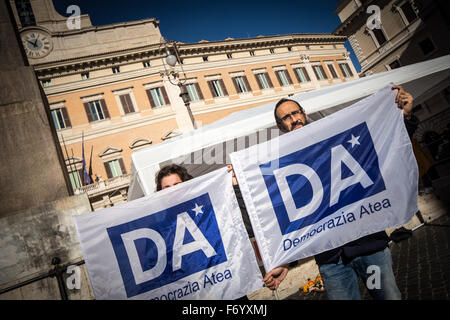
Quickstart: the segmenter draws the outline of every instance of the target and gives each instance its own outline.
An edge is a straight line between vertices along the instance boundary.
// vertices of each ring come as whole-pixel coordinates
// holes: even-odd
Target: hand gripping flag
[[[88,272],[96,299],[159,299],[163,300],[196,299],[236,299],[261,288],[263,283],[253,250],[242,220],[241,213],[232,186],[231,175],[223,168],[140,199],[121,205],[82,215],[74,216]]]
[[[395,93],[389,86],[351,106],[301,128],[259,145],[231,154],[231,162],[240,185],[266,271],[280,265],[317,254],[340,246],[367,235],[407,223],[418,210],[417,204],[418,172],[410,141],[404,123],[402,112],[395,104]]]

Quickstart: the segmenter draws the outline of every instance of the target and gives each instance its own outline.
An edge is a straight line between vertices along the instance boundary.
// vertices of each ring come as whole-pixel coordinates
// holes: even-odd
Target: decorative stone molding
[[[121,156],[122,149],[120,148],[112,147],[110,146],[106,148],[101,152],[97,155],[104,161],[109,161],[114,160],[121,157]]]
[[[136,150],[145,146],[152,144],[152,141],[148,139],[144,138],[138,138],[131,142],[129,146],[130,149]]]

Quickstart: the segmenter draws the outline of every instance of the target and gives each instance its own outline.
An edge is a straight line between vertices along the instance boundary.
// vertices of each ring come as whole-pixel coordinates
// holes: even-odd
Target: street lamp
[[[190,106],[190,102],[189,95],[187,89],[185,85],[187,79],[181,63],[179,63],[183,77],[184,78],[180,78],[179,74],[174,69],[177,63],[181,61],[179,55],[177,46],[174,41],[168,42],[162,37],[160,44],[159,51],[161,51],[161,46],[163,46],[164,53],[167,57],[163,61],[164,69],[170,83],[179,87],[180,89],[180,95],[186,107],[191,121],[193,125],[194,129],[197,129],[196,123],[191,110]],[[170,66],[169,70],[166,66],[166,62]]]

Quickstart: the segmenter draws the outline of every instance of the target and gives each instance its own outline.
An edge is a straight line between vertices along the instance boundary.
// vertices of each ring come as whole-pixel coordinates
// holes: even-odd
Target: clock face
[[[22,33],[21,37],[24,48],[26,53],[29,58],[40,58],[44,57],[50,53],[53,48],[52,38],[47,34],[41,31],[32,30],[34,31],[29,31]]]

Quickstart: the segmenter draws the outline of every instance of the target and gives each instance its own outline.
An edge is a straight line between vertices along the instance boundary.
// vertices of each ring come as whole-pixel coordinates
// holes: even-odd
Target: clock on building
[[[53,47],[53,43],[50,35],[44,31],[38,30],[29,30],[22,32],[21,36],[23,45],[26,53],[29,58],[41,58],[46,56],[52,51]]]

